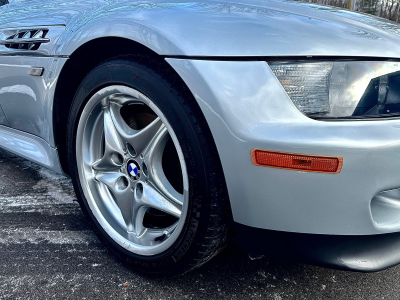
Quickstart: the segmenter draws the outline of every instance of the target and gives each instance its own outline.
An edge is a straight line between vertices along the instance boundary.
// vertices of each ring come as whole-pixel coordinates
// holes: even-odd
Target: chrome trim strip
[[[51,40],[47,38],[22,38],[18,39],[18,38],[16,39],[4,40],[0,40],[0,45],[8,45],[23,44],[27,44],[31,43],[35,44],[42,43],[49,43]]]

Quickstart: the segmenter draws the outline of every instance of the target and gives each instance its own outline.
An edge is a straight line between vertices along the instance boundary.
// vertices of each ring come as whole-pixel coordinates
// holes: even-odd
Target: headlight
[[[318,119],[345,118],[366,118],[377,117],[400,116],[400,62],[383,61],[379,62],[361,61],[336,61],[334,62],[269,63],[269,65],[293,102],[300,111],[311,118]]]

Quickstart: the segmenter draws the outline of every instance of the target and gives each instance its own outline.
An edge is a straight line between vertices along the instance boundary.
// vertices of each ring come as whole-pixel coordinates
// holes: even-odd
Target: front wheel
[[[162,68],[128,59],[105,62],[88,74],[77,91],[69,118],[68,141],[71,175],[77,196],[83,210],[93,222],[96,233],[116,254],[130,264],[136,270],[150,274],[180,274],[204,263],[221,250],[228,240],[231,220],[230,209],[223,175],[213,139],[197,104],[178,77]]]

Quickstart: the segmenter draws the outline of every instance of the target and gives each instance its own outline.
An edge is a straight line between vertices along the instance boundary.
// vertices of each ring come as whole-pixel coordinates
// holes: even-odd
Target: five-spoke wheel
[[[79,123],[76,148],[82,186],[86,188],[90,207],[95,215],[101,222],[114,240],[130,250],[145,255],[154,255],[164,251],[179,233],[181,229],[180,220],[187,207],[183,204],[187,201],[188,185],[185,164],[178,140],[162,113],[149,98],[133,88],[115,85],[101,89],[89,99]],[[173,170],[163,170],[169,167]],[[165,152],[170,152],[168,157]]]
[[[71,176],[78,200],[84,213],[90,218],[94,230],[101,240],[119,257],[134,269],[147,274],[172,275],[181,274],[201,265],[210,259],[227,244],[232,220],[229,201],[221,165],[216,147],[206,121],[196,101],[184,83],[164,60],[156,57],[137,57],[114,58],[101,64],[87,75],[76,92],[69,116],[68,131],[68,157]]]

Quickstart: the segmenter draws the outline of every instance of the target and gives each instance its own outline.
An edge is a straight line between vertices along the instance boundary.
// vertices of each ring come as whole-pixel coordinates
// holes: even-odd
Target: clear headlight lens
[[[272,70],[297,108],[306,115],[312,118],[319,119],[342,118],[362,118],[400,116],[400,62],[383,61],[379,62],[363,61],[336,61],[334,62],[306,62],[268,63]]]

